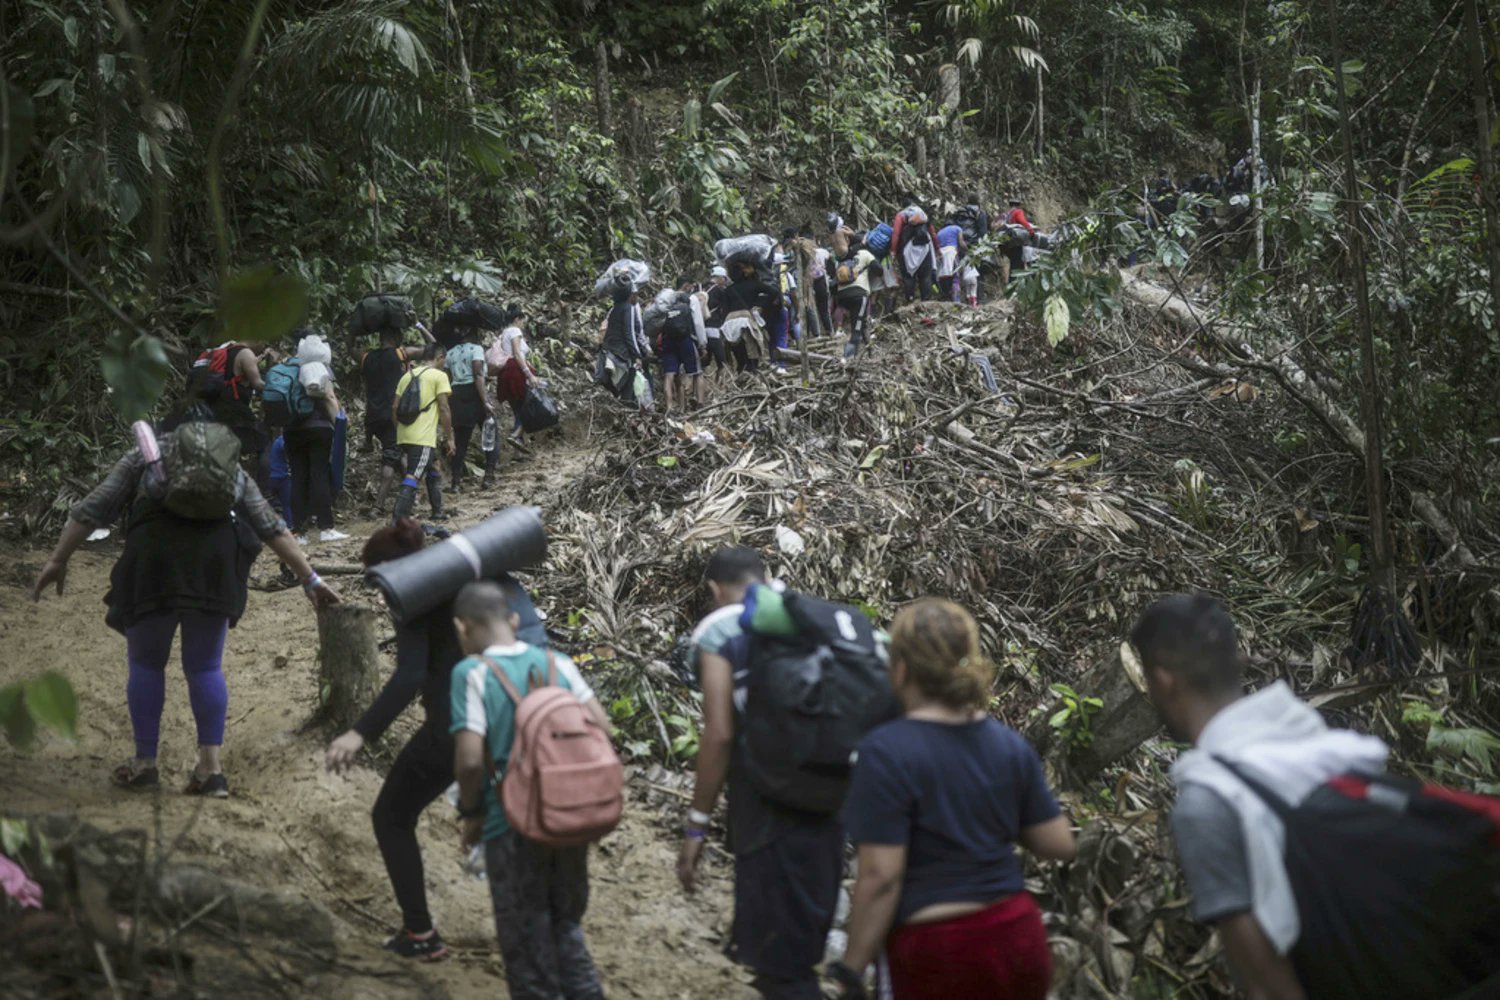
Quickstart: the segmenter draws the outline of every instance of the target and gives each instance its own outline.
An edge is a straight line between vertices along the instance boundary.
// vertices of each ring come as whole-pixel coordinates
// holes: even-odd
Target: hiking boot
[[[487,491],[493,488],[494,484],[494,478],[492,474],[486,473],[481,481],[480,488],[482,490]]]
[[[444,493],[452,495],[460,495],[463,491],[460,483],[453,483],[443,488]]]
[[[131,791],[147,791],[157,789],[160,784],[158,768],[153,766],[137,769],[133,763],[126,763],[115,769],[111,775],[111,783],[117,787]]]
[[[200,777],[194,770],[188,785],[184,790],[184,794],[190,796],[199,796],[211,798],[227,799],[230,794],[225,776],[221,773],[214,774],[204,778]]]
[[[434,930],[425,938],[417,938],[410,931],[403,929],[385,942],[383,947],[402,957],[427,961],[437,961],[448,957],[449,949],[439,934]]]
[[[448,514],[441,510],[435,510],[429,516],[430,520],[437,522],[448,521]]]
[[[322,542],[331,542],[344,540],[350,537],[347,533],[344,533],[335,529],[325,529],[320,532],[319,540]]]

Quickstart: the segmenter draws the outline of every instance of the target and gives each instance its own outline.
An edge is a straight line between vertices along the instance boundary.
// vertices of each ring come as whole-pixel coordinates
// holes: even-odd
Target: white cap
[[[712,267],[711,276],[714,277],[721,277],[728,278],[728,273],[726,268],[720,265]]]

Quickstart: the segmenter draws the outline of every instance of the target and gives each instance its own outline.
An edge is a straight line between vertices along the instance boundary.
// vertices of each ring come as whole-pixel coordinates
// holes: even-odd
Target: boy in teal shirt
[[[466,657],[451,671],[451,729],[455,738],[455,765],[465,850],[483,840],[499,944],[511,997],[580,1000],[604,997],[598,974],[586,945],[581,925],[588,898],[587,847],[556,849],[526,839],[512,829],[488,776],[492,761],[498,781],[503,779],[514,739],[515,706],[493,672],[499,668],[521,692],[529,691],[533,672],[544,678],[548,673],[547,652],[516,639],[517,620],[500,585],[483,580],[466,586],[454,600],[455,626]],[[607,730],[609,721],[570,660],[557,656],[558,682],[573,692]]]

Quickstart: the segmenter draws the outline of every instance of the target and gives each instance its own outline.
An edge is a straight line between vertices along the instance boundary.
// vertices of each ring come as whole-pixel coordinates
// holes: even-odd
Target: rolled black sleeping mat
[[[377,565],[367,572],[367,578],[383,591],[389,608],[397,623],[414,619],[455,596],[466,583],[541,564],[547,555],[547,540],[539,508],[516,506],[501,511],[477,525],[405,557]]]

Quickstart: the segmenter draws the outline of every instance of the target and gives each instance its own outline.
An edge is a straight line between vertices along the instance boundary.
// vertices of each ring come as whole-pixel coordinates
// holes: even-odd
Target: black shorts
[[[437,449],[433,447],[406,444],[400,446],[404,459],[404,469],[406,477],[417,483],[425,476],[437,480],[441,475],[437,461]]]
[[[393,420],[377,421],[366,419],[366,431],[368,436],[378,440],[381,446],[381,464],[401,471],[404,466],[402,450],[397,443],[397,426]]]
[[[758,973],[790,979],[809,972],[823,960],[827,936],[834,921],[844,862],[844,831],[836,816],[823,823],[797,825],[763,847],[735,858],[734,914],[730,957]]]

